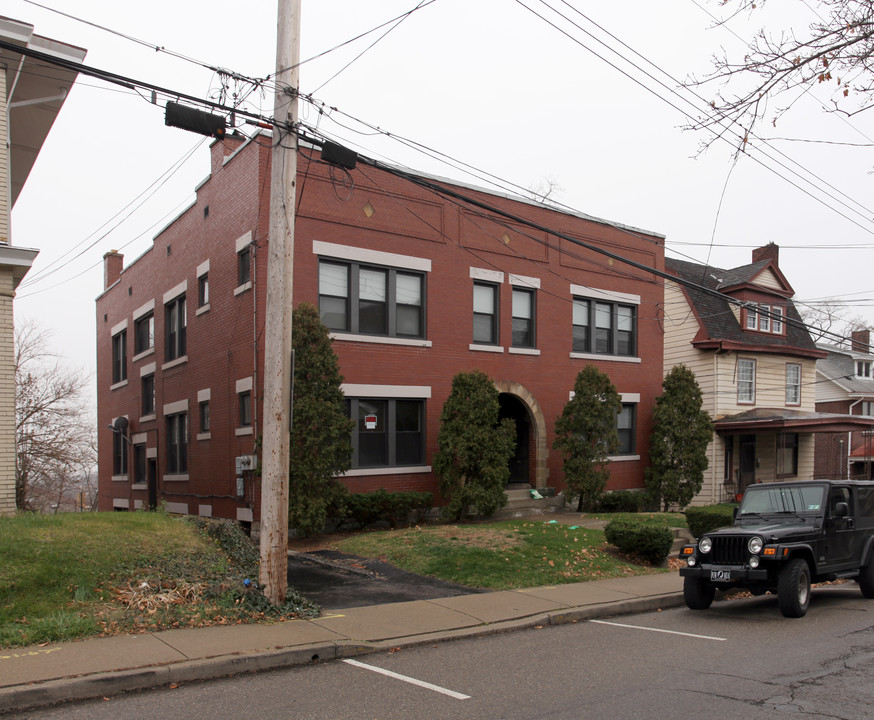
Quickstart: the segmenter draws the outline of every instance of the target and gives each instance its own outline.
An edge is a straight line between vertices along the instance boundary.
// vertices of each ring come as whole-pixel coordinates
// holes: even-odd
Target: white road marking
[[[651,628],[626,624],[597,620],[590,620],[589,622],[601,624],[634,629],[662,633],[679,635],[693,638],[720,641],[726,641],[727,638],[694,634],[676,631],[655,628]]]
[[[469,699],[471,697],[466,695],[429,683],[384,669],[374,666],[368,665],[352,659],[344,659],[343,662],[361,668],[373,671],[394,679],[400,680],[415,685],[440,693],[459,700]]]

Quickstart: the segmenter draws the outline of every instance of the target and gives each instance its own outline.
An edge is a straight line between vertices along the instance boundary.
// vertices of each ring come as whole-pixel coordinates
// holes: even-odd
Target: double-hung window
[[[481,282],[474,282],[473,287],[473,342],[479,344],[497,344],[499,335],[498,313],[499,303],[499,286],[493,283]]]
[[[112,381],[114,385],[127,379],[126,352],[126,330],[121,330],[112,337]]]
[[[186,356],[186,329],[187,323],[185,294],[175,298],[165,305],[166,344],[165,353],[165,360],[170,361]]]
[[[249,390],[238,393],[239,413],[239,427],[244,428],[252,426],[252,395],[251,390]]]
[[[636,403],[623,403],[621,410],[617,416],[617,428],[619,439],[618,455],[631,455],[635,453],[636,406]]]
[[[785,401],[787,405],[799,405],[801,402],[801,365],[794,363],[786,363],[786,376]]]
[[[533,290],[513,288],[512,295],[512,346],[519,348],[533,348],[536,342],[535,329],[535,294]]]
[[[147,482],[146,473],[146,445],[143,443],[133,445],[134,457],[134,471],[133,484],[144,484]]]
[[[755,404],[756,360],[739,358],[737,368],[737,402],[741,404]]]
[[[585,298],[573,298],[573,309],[572,349],[574,353],[581,353],[626,356],[634,356],[637,351],[637,317],[636,306],[632,305]]]
[[[758,303],[751,303],[745,307],[745,326],[747,330],[752,330],[765,333],[778,334],[784,334],[783,308],[780,306]]]
[[[251,245],[246,245],[237,253],[238,263],[238,280],[237,285],[242,286],[251,281]]]
[[[204,307],[210,303],[209,282],[209,273],[204,273],[198,277],[198,308]]]
[[[128,446],[127,437],[121,432],[113,431],[113,476],[124,476],[128,475]]]
[[[425,334],[425,273],[354,263],[323,260],[319,264],[319,305],[322,322],[332,331],[403,338],[422,338]]]
[[[138,355],[154,347],[154,334],[155,324],[153,311],[135,320],[134,327],[135,334],[134,339],[134,354]]]
[[[199,403],[199,432],[202,434],[210,432],[210,400],[204,400]]]
[[[167,455],[166,468],[168,474],[184,474],[188,472],[188,432],[187,413],[177,413],[166,417],[166,447]]]
[[[347,398],[347,410],[356,423],[352,435],[352,468],[408,466],[422,465],[424,461],[424,417],[425,401],[420,399],[376,398]]]
[[[154,415],[156,411],[155,398],[155,375],[152,373],[141,377],[141,414],[144,416]]]

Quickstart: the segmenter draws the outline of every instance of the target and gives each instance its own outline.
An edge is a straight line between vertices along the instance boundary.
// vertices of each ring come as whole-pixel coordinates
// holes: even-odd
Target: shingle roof
[[[732,310],[728,295],[721,296],[685,285],[686,291],[708,338],[770,348],[781,347],[817,351],[816,346],[803,324],[800,317],[791,300],[781,298],[778,304],[784,306],[786,335],[747,332],[741,327]],[[728,270],[686,261],[666,258],[665,268],[677,277],[708,289],[721,292],[724,288],[753,281],[769,261],[765,260]]]

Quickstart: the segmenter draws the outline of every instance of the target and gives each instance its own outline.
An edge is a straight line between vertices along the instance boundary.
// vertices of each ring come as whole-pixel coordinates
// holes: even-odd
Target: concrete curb
[[[367,643],[351,641],[305,645],[272,650],[184,661],[172,664],[70,677],[30,684],[0,688],[0,714],[45,707],[72,700],[84,700],[177,684],[215,679],[389,651],[395,648],[409,648],[438,642],[471,639],[543,626],[555,626],[588,620],[683,606],[683,594],[670,593],[661,595],[629,599],[555,611],[446,631],[411,635]]]

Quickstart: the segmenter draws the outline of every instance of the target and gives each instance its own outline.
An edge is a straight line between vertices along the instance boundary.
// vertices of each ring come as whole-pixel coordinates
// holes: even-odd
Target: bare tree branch
[[[733,95],[716,90],[709,114],[688,125],[687,129],[710,129],[717,136],[704,142],[707,147],[727,132],[726,123],[739,125],[744,144],[758,122],[769,118],[773,124],[802,97],[817,87],[829,88],[830,111],[852,115],[874,107],[874,0],[818,0],[815,5],[822,13],[817,12],[818,20],[809,24],[802,34],[791,29],[773,33],[761,29],[751,41],[744,58],[733,60],[724,52],[713,57],[713,72],[702,79],[692,77],[683,85],[700,91],[716,85],[735,88]],[[765,0],[724,0],[721,4],[732,9],[732,16],[745,12],[753,13],[765,4]],[[779,98],[782,105],[769,111],[769,102]]]
[[[91,490],[93,468],[96,462],[96,427],[84,399],[89,377],[82,371],[65,367],[60,358],[48,347],[48,335],[32,322],[26,322],[16,327],[15,375],[16,379],[16,502],[19,509],[56,510],[64,504],[65,495],[71,492],[87,492],[87,506],[93,505],[94,494]]]

